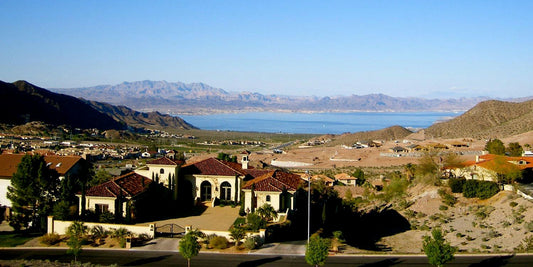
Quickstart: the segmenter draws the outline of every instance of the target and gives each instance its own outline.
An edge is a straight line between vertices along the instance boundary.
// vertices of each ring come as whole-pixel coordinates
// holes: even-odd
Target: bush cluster
[[[477,197],[481,199],[487,199],[493,196],[500,191],[497,183],[488,181],[470,180],[466,180],[463,178],[450,178],[448,183],[453,193],[463,193],[463,197],[472,198]]]
[[[40,242],[44,244],[50,246],[59,243],[61,240],[61,236],[55,233],[48,233],[50,234],[46,234],[40,237]]]
[[[209,245],[211,248],[220,249],[224,249],[228,247],[228,243],[229,243],[226,237],[220,236],[212,236],[209,240]]]

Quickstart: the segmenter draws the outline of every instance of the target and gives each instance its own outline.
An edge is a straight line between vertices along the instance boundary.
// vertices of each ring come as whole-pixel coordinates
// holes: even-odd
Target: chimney
[[[248,159],[248,155],[246,155],[248,154],[244,155],[243,154],[241,163],[242,165],[242,169],[248,169],[248,165],[249,161]]]
[[[475,159],[475,163],[479,163],[480,160],[479,155],[476,155]]]

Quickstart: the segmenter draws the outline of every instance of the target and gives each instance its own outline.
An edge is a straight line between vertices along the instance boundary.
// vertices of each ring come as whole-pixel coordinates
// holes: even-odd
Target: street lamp
[[[311,183],[310,178],[309,171],[306,171],[307,176],[308,180],[308,231],[307,240],[307,244],[309,244],[310,234],[310,212],[311,208],[310,204],[311,194]]]

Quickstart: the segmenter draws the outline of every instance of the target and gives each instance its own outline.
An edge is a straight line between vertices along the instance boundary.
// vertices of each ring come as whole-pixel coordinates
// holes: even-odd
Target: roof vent
[[[54,167],[58,168],[63,164],[60,162]]]

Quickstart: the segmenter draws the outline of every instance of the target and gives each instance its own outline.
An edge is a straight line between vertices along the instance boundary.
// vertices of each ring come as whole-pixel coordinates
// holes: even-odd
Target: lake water
[[[343,113],[286,113],[264,112],[255,112],[251,113],[237,113],[221,114],[199,115],[178,115],[191,124],[201,129],[209,130],[256,132],[282,133],[339,134],[347,132],[354,132],[374,130],[386,128],[395,125],[399,125],[408,128],[425,128],[431,125],[435,122],[449,119],[459,115],[459,113],[447,112],[365,112]]]

